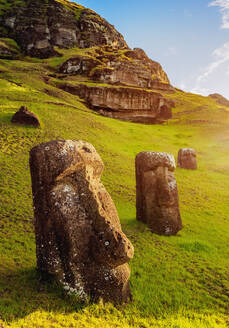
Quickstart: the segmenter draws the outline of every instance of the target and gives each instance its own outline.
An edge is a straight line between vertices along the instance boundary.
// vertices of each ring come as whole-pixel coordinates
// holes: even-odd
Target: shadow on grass
[[[65,295],[63,289],[55,282],[42,282],[40,275],[35,268],[25,270],[16,270],[0,271],[0,319],[8,322],[13,320],[22,318],[37,310],[51,311],[61,313],[66,313],[77,312],[87,306],[89,304],[83,303],[81,304],[77,302],[75,297]]]
[[[12,123],[11,120],[13,116],[19,109],[19,107],[13,111],[0,113],[0,124],[2,124],[6,125],[10,127],[20,127],[24,128],[28,131],[29,130],[35,130],[35,132],[38,128],[31,125],[22,124],[16,123]]]
[[[130,216],[127,221],[123,220],[122,228],[135,247],[135,256],[131,263],[131,277],[130,282],[134,302],[126,306],[126,311],[123,307],[117,307],[118,315],[122,312],[123,317],[133,315],[142,318],[155,318],[159,319],[184,313],[215,314],[225,314],[228,310],[227,276],[225,268],[218,269],[210,266],[211,259],[207,260],[198,255],[204,250],[195,244],[195,248],[179,247],[173,243],[177,238],[165,238],[151,233],[145,225]],[[57,283],[42,283],[39,275],[34,266],[22,269],[17,267],[0,269],[0,318],[8,323],[19,319],[23,319],[29,315],[37,311],[51,312],[55,314],[63,314],[80,313],[82,309],[88,311],[86,315],[93,315],[93,308],[87,304],[79,304],[75,297],[66,296]],[[100,315],[104,309],[99,307],[99,312],[95,315]],[[21,252],[21,256],[26,257],[26,253]]]
[[[5,113],[7,112],[0,113],[0,123],[4,123],[4,125],[12,125],[11,120],[12,117],[16,111],[15,109],[15,112],[11,111],[12,112],[9,112]]]

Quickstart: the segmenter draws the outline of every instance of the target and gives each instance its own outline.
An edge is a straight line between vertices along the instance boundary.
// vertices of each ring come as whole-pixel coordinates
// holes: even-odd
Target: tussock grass
[[[0,68],[0,93],[1,97],[0,112],[0,327],[24,328],[31,327],[57,328],[62,327],[142,327],[201,328],[228,327],[229,295],[229,166],[228,158],[229,146],[229,120],[228,109],[218,105],[209,98],[179,92],[165,96],[177,101],[173,119],[166,125],[146,125],[123,122],[102,117],[91,111],[76,97],[45,83],[45,78],[55,70],[60,63],[59,58],[47,60],[1,61]],[[135,246],[135,256],[131,263],[131,287],[133,295],[133,303],[115,308],[112,304],[78,304],[75,299],[66,297],[55,284],[44,285],[40,283],[36,267],[31,185],[28,161],[29,150],[39,143],[57,138],[74,139],[83,139],[93,144],[103,159],[105,168],[102,179],[107,189],[111,194],[118,209],[124,231]],[[144,150],[166,151],[176,155],[180,147],[194,147],[198,154],[198,170],[193,172],[177,168],[176,175],[178,184],[181,210],[184,228],[176,237],[162,237],[151,233],[146,226],[135,220],[135,184],[134,161],[137,153]],[[21,105],[27,106],[41,119],[41,128],[36,128],[13,125],[10,121],[13,114]]]

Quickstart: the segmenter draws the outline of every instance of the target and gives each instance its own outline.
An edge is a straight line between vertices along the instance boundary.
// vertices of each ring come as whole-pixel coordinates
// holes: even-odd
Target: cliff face
[[[163,70],[160,64],[148,58],[144,51],[138,48],[133,50],[122,50],[106,46],[107,47],[101,47],[96,50],[96,54],[92,56],[75,56],[69,59],[60,66],[59,72],[61,73],[75,75],[83,75],[95,81],[115,85],[124,85],[147,89],[159,89],[173,92],[174,88],[170,84],[167,74]]]
[[[140,89],[124,87],[92,86],[81,84],[75,86],[70,83],[65,83],[63,82],[58,86],[63,90],[76,95],[85,100],[89,107],[104,116],[112,118],[147,124],[160,123],[173,117],[171,107],[174,106],[173,102],[166,99],[159,93]]]
[[[173,103],[168,101],[163,95],[154,90],[160,90],[166,92],[174,92],[174,88],[170,84],[169,79],[159,63],[157,63],[148,58],[144,51],[140,49],[129,50],[122,50],[106,46],[95,49],[94,53],[89,52],[83,56],[78,55],[70,58],[61,65],[58,72],[65,75],[60,78],[64,81],[59,84],[60,88],[66,91],[79,96],[88,103],[89,107],[108,117],[150,124],[163,121],[171,118]],[[90,84],[86,83],[74,84],[81,76],[92,82]]]
[[[9,58],[14,59],[18,54],[12,44],[16,41],[22,53],[28,56],[42,58],[47,58],[55,56],[61,56],[61,49],[79,48],[71,51],[71,55],[59,66],[56,75],[60,75],[61,80],[60,87],[66,91],[77,95],[86,101],[89,107],[108,117],[147,123],[161,122],[172,117],[172,108],[174,104],[167,101],[163,95],[154,91],[167,92],[174,92],[167,75],[163,70],[160,64],[150,59],[142,49],[136,48],[131,50],[120,33],[104,19],[95,12],[80,5],[66,0],[4,0],[0,5],[0,58]],[[11,44],[9,47],[9,38],[11,38]]]
[[[82,6],[65,0],[28,0],[17,2],[14,5],[8,0],[11,4],[7,10],[3,10],[0,16],[0,26],[1,24],[0,36],[5,37],[10,36],[16,40],[21,47],[24,53],[30,56],[43,58],[47,58],[56,54],[53,48],[55,46],[66,48],[75,47],[86,48],[98,45],[109,45],[116,46],[120,48],[128,48],[123,36],[111,25],[108,22],[93,11]]]

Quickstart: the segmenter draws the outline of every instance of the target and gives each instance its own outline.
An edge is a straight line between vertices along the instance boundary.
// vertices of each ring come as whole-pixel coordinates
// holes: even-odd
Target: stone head
[[[58,276],[59,280],[63,281],[73,287],[80,283],[84,288],[85,293],[98,295],[97,287],[100,280],[101,296],[105,299],[110,299],[112,294],[111,289],[102,287],[104,283],[97,275],[101,272],[108,272],[126,264],[133,257],[133,246],[122,231],[117,211],[111,198],[100,180],[104,166],[100,157],[93,146],[83,141],[56,140],[37,146],[30,151],[30,162],[35,211],[35,225],[37,252],[37,262],[39,270]],[[129,271],[125,269],[125,284],[128,284]],[[120,297],[120,287],[117,292],[116,298]],[[111,272],[110,277],[114,278]]]
[[[136,157],[136,173],[137,195],[137,219],[149,224],[153,232],[168,235],[173,234],[181,226],[180,221],[180,217],[178,203],[178,197],[176,180],[173,173],[176,167],[174,157],[168,153],[147,151],[139,153]]]
[[[190,148],[183,148],[179,150],[178,155],[178,166],[182,168],[191,169],[197,169],[196,151],[194,149]]]
[[[101,176],[104,166],[100,156],[92,145],[83,141],[61,140],[54,140],[56,141],[51,141],[33,148],[30,153],[30,157],[33,162],[32,173],[35,172],[36,178],[40,185],[51,185],[83,169],[88,169],[94,178],[98,178]]]

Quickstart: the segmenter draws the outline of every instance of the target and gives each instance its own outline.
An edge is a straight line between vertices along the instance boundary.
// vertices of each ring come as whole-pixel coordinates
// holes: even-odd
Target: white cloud
[[[227,42],[221,47],[216,49],[212,54],[214,58],[214,60],[205,68],[197,79],[195,85],[195,86],[192,90],[192,92],[202,93],[203,94],[207,94],[209,93],[209,89],[205,87],[209,78],[215,73],[217,73],[218,69],[222,67],[226,64],[226,69],[228,69],[229,59],[229,42]]]
[[[229,42],[227,42],[221,47],[215,50],[214,51],[212,55],[216,58],[215,59],[212,63],[211,62],[208,66],[200,76],[198,77],[197,82],[201,82],[207,80],[208,77],[217,70],[217,68],[223,64],[229,61]]]
[[[221,14],[222,12],[222,23],[221,27],[225,29],[228,29],[229,27],[229,0],[215,0],[211,2],[210,1],[209,6],[218,6],[220,9]]]
[[[184,90],[188,90],[193,93],[199,93],[205,95],[216,92],[220,93],[224,93],[225,96],[229,97],[228,89],[229,65],[229,42],[226,42],[220,47],[214,50],[211,55],[212,59],[209,64],[202,68],[199,75],[195,74],[195,77],[189,77],[188,80],[181,82],[180,87]],[[216,0],[209,2],[208,6],[218,6],[222,15],[222,23],[221,27],[225,29],[229,29],[229,0]]]

